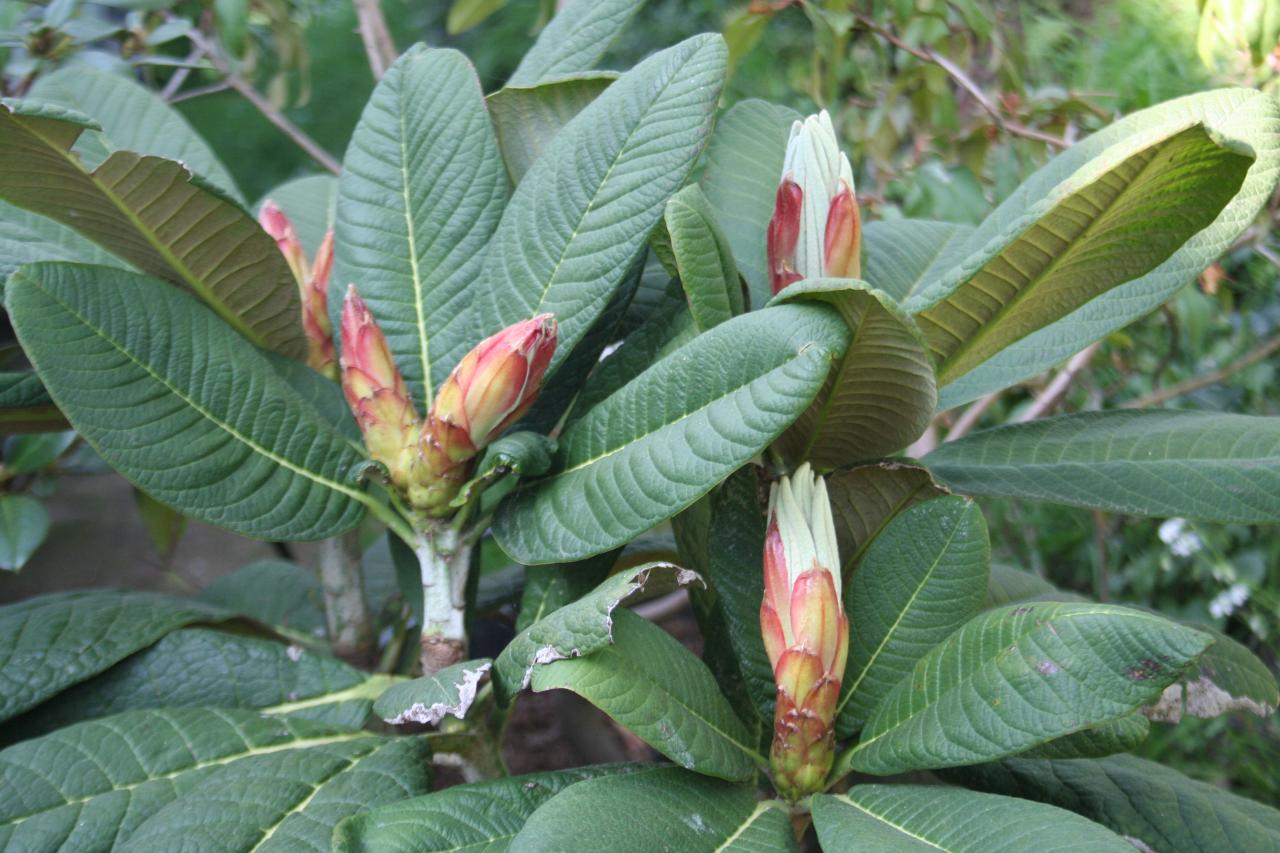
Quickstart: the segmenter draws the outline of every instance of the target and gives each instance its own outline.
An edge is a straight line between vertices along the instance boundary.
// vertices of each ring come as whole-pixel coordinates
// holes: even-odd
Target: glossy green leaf
[[[102,672],[133,653],[148,646],[175,629],[196,622],[216,622],[230,617],[227,612],[189,600],[138,591],[101,590],[52,594],[0,607],[0,719],[6,719],[34,706],[70,686]]]
[[[825,380],[832,360],[847,346],[848,330],[836,314],[823,306],[782,306],[734,318],[703,334],[653,366],[573,423],[560,440],[560,472],[524,487],[503,503],[494,523],[495,534],[506,552],[524,563],[536,563],[577,559],[621,545],[683,509],[765,448],[810,403]]]
[[[255,212],[261,209],[262,204],[269,199],[275,202],[289,217],[309,259],[314,257],[327,230],[335,226],[338,189],[338,178],[328,174],[318,174],[293,179],[270,190],[254,207]]]
[[[676,850],[689,853],[724,853],[753,850],[792,851],[796,849],[787,811],[780,801],[757,802],[753,788],[708,778],[678,768],[654,767],[623,775],[608,776],[574,784],[536,810],[511,844],[511,850],[531,853],[585,849],[609,850],[615,853],[649,853],[656,850]]]
[[[989,250],[966,259],[958,268],[908,302],[938,361],[938,383],[946,385],[1016,341],[1066,315],[1102,293],[1151,272],[1201,229],[1209,225],[1237,193],[1254,158],[1221,146],[1200,124],[1163,138],[1137,135],[1100,154],[1042,198],[1024,194],[1022,202],[1029,205],[1015,216],[1004,206],[992,215],[1003,227],[981,227],[971,240],[999,231]]]
[[[524,775],[454,786],[439,792],[396,802],[346,819],[338,825],[334,838],[334,853],[438,853],[444,849],[454,853],[504,853],[527,820],[538,807],[569,786],[591,778],[632,773],[646,769],[644,764],[609,764]]]
[[[19,571],[44,541],[49,531],[50,521],[47,511],[37,499],[27,495],[0,494],[0,570]]]
[[[463,719],[475,699],[479,684],[492,668],[492,661],[488,657],[455,664],[432,674],[396,684],[383,693],[374,704],[374,711],[388,723],[394,725],[409,723],[436,725],[447,715]]]
[[[979,507],[968,499],[951,495],[914,505],[890,521],[866,552],[843,597],[851,627],[848,662],[837,707],[837,732],[844,737],[861,729],[874,709],[931,649],[966,623],[978,610],[985,590],[991,551],[985,521]]]
[[[355,449],[317,417],[273,371],[261,354],[196,301],[154,279],[117,270],[61,264],[35,264],[12,277],[6,296],[10,315],[23,347],[56,401],[84,438],[114,467],[155,498],[197,518],[255,537],[294,540],[332,536],[359,522],[365,497],[350,481],[351,471],[363,460]],[[138,304],[148,305],[144,315],[132,309]]]
[[[776,298],[779,303],[799,300],[829,303],[840,313],[851,333],[851,341],[815,401],[778,442],[782,453],[795,464],[806,460],[822,470],[887,456],[908,446],[923,433],[933,416],[937,395],[929,352],[914,322],[886,295],[854,279],[809,279],[794,284]]]
[[[948,777],[982,790],[1013,795],[1056,805],[1085,816],[1125,836],[1136,838],[1155,850],[1212,853],[1259,853],[1280,850],[1280,811],[1188,777],[1156,763],[1131,756],[1119,755],[1095,760],[1038,760],[1017,758],[949,772]]]
[[[1280,518],[1280,418],[1197,411],[1113,411],[1072,415],[985,430],[939,447],[924,459],[935,475],[954,490],[971,494],[1031,498],[1134,515],[1179,516],[1210,521],[1268,523]]]
[[[755,753],[749,735],[721,692],[706,665],[663,630],[625,609],[613,613],[612,643],[587,655],[552,662],[535,668],[531,677],[534,692],[563,688],[578,694],[677,764],[703,774],[736,781],[749,779],[763,759]]]
[[[477,299],[474,289],[467,293],[480,271],[486,246],[500,218],[507,195],[507,179],[476,73],[465,56],[456,51],[416,45],[399,58],[379,83],[364,110],[348,148],[338,186],[334,268],[330,283],[329,309],[336,329],[346,288],[353,282],[387,336],[388,344],[421,410],[425,410],[437,387],[476,341],[470,304]]]
[[[549,24],[543,29],[535,43],[525,55],[509,79],[508,86],[529,86],[554,77],[590,70],[644,4],[645,0],[569,0],[561,5]]]
[[[0,289],[6,278],[23,264],[46,260],[60,260],[116,266],[127,268],[128,264],[63,224],[19,207],[0,201]]]
[[[926,283],[939,278],[964,259],[963,253],[973,228],[967,225],[926,220],[899,219],[870,222],[864,226],[862,238],[862,276],[871,286],[888,294],[899,303],[914,297]]]
[[[1187,96],[1134,113],[1080,142],[1058,156],[1015,191],[972,236],[969,243],[970,257],[987,245],[997,246],[998,232],[1030,210],[1036,202],[1104,152],[1143,145],[1146,140],[1165,138],[1200,122],[1223,143],[1254,158],[1239,190],[1209,226],[1188,240],[1153,269],[1124,286],[1109,291],[1056,322],[1020,340],[941,391],[941,408],[950,408],[1035,375],[1065,361],[1085,346],[1151,312],[1194,278],[1233,244],[1241,232],[1254,222],[1258,212],[1271,196],[1280,173],[1280,102],[1254,89],[1224,89]]]
[[[175,630],[148,648],[138,651],[102,673],[72,686],[23,716],[6,724],[6,734],[21,740],[72,723],[137,709],[186,707],[263,708],[333,694],[364,682],[363,673],[323,653],[269,640],[201,628]]]
[[[54,106],[8,102],[0,107],[0,198],[68,225],[145,272],[185,286],[207,303],[225,322],[257,344],[292,357],[306,353],[297,283],[277,246],[242,207],[201,185],[181,163],[127,151],[115,151],[96,169],[89,171],[70,150],[83,131],[97,126],[81,114]]]
[[[701,189],[694,183],[681,190],[667,202],[663,217],[675,266],[697,329],[704,331],[744,311],[742,288],[730,245]]]
[[[528,686],[536,667],[566,658],[592,654],[612,643],[613,615],[617,608],[626,604],[642,592],[654,593],[691,584],[700,580],[695,573],[667,564],[652,563],[612,575],[588,594],[550,613],[518,634],[496,659],[493,671],[494,686],[501,697],[508,698]]]
[[[107,851],[128,840],[133,850],[138,827],[173,802],[190,796],[181,811],[193,817],[210,812],[231,791],[230,783],[282,763],[294,763],[296,774],[292,780],[272,779],[264,773],[255,797],[268,803],[311,786],[316,764],[336,765],[346,757],[365,754],[386,740],[359,732],[343,732],[307,721],[291,721],[242,710],[190,708],[135,711],[68,727],[0,751],[0,843],[5,849]],[[411,788],[423,772],[405,766],[405,784]],[[229,849],[230,833],[205,844],[211,848]]]
[[[110,151],[130,151],[180,162],[194,173],[242,205],[244,201],[230,173],[209,145],[191,126],[182,114],[167,104],[161,97],[132,79],[81,64],[73,68],[61,68],[39,78],[29,94],[31,98],[60,105],[88,116],[101,126]]]
[[[897,462],[884,462],[835,472],[827,478],[827,485],[842,563],[842,572],[845,583],[849,582],[867,549],[892,519],[915,504],[947,493],[946,489],[936,482],[925,468]]]
[[[315,573],[295,563],[273,559],[257,561],[216,579],[197,595],[200,600],[238,613],[279,630],[313,638],[324,638],[326,630],[323,590]]]
[[[1032,849],[1046,853],[1073,853],[1085,850],[1100,853],[1133,853],[1133,849],[1124,839],[1098,825],[1065,810],[1014,798],[939,786],[909,785],[858,785],[846,795],[818,795],[813,798],[811,807],[818,838],[824,853],[850,853],[874,850],[878,853],[924,853],[931,850],[952,853],[1021,853]]]
[[[510,84],[489,96],[486,101],[507,170],[513,183],[518,184],[565,124],[596,98],[619,76],[613,72],[582,72],[523,86]]]
[[[1019,758],[1039,758],[1062,759],[1092,758],[1130,751],[1137,748],[1147,737],[1150,727],[1149,719],[1138,712],[1063,736],[1030,749],[1018,754]]]
[[[590,592],[605,579],[618,559],[621,549],[616,549],[578,562],[525,567],[525,581],[515,628],[518,633],[559,609],[577,600]]]
[[[622,76],[560,131],[518,186],[490,244],[476,296],[481,331],[486,335],[541,312],[553,312],[559,324],[559,342],[550,370],[560,365],[601,315],[636,260],[668,199],[683,184],[706,140],[724,76],[725,48],[719,36],[702,34],[650,57]],[[587,6],[609,6],[589,0]]]
[[[1127,715],[1161,694],[1212,642],[1212,637],[1142,611],[1099,604],[1040,603],[1011,606],[982,613],[929,652],[872,712],[858,745],[841,757],[839,770],[855,769],[881,775],[916,769],[967,765],[1006,756],[1088,727]]]
[[[783,160],[792,122],[801,118],[794,110],[752,98],[735,104],[718,121],[705,155],[705,168],[700,183],[733,250],[737,265],[748,285],[753,309],[765,306],[772,296],[767,272],[766,229],[773,212],[776,192],[782,175]]]
[[[184,848],[271,851],[327,851],[336,824],[352,814],[430,790],[430,750],[423,738],[389,738],[343,733],[308,748],[284,750],[248,756],[224,766],[158,810],[128,836],[128,849],[135,851],[171,851]]]

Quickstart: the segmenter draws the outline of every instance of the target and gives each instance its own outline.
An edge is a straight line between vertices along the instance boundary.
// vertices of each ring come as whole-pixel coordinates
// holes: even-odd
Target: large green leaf
[[[948,384],[1014,342],[1059,319],[1106,291],[1151,272],[1201,229],[1209,225],[1237,193],[1253,158],[1222,146],[1198,123],[1180,132],[1160,135],[1137,134],[1100,153],[1044,196],[1023,195],[1016,215],[1005,205],[991,215],[1001,226],[982,226],[970,239],[992,239],[983,252],[974,254],[905,304],[915,314],[938,362],[939,384]]]
[[[875,851],[879,853],[924,853],[931,850],[952,853],[1023,853],[1032,849],[1044,853],[1087,851],[1091,853],[1133,853],[1133,847],[1116,834],[1069,811],[1024,800],[940,786],[908,785],[861,785],[844,795],[818,795],[813,798],[811,815],[824,853]]]
[[[987,591],[983,604],[983,610],[1045,596],[1052,596],[1058,593],[1057,588],[1042,578],[1029,572],[1005,564],[995,563],[991,566],[987,584]]]
[[[560,608],[577,600],[592,590],[605,579],[618,559],[621,549],[617,549],[575,563],[553,564],[525,567],[523,588],[515,629],[519,633]]]
[[[21,569],[44,541],[50,526],[49,514],[39,500],[28,495],[0,494],[0,570],[16,571]]]
[[[129,841],[129,849],[138,849],[136,829],[177,801],[177,814],[197,819],[236,808],[240,803],[223,799],[238,794],[246,799],[244,808],[264,810],[291,797],[295,803],[322,781],[324,770],[337,769],[387,742],[384,738],[357,732],[345,732],[308,721],[281,719],[242,710],[192,708],[135,711],[74,725],[0,751],[0,847],[34,851],[108,851]],[[244,826],[233,818],[221,827],[225,835],[196,839],[197,825],[187,839],[169,837],[167,850],[183,849],[182,839],[203,849],[249,849],[255,841],[235,845]],[[400,796],[421,791],[429,763],[421,752],[423,767],[399,766],[405,778],[395,786]],[[329,815],[328,827],[363,801],[363,796],[342,807],[320,810],[321,803],[312,800],[312,808],[300,818]],[[370,795],[388,786],[370,777]],[[280,766],[293,766],[292,778],[279,778]],[[251,792],[242,785],[257,775],[261,781]],[[258,826],[265,831],[270,826],[265,819]]]
[[[101,127],[110,151],[124,150],[180,162],[195,174],[241,204],[245,203],[230,173],[204,139],[194,130],[181,113],[169,106],[163,99],[132,79],[81,64],[73,68],[62,68],[39,78],[28,96],[34,99],[58,104],[91,117]]]
[[[781,438],[779,445],[784,455],[795,463],[807,461],[822,470],[887,456],[907,446],[922,434],[933,416],[937,396],[931,360],[925,342],[912,320],[885,294],[855,279],[807,279],[790,286],[776,301],[808,300],[829,303],[839,312],[851,331],[851,342],[812,405]]]
[[[577,559],[621,545],[689,505],[762,450],[809,405],[826,378],[832,360],[847,346],[848,330],[836,314],[823,306],[788,305],[737,317],[701,335],[656,364],[572,424],[560,441],[560,472],[525,487],[504,502],[495,521],[494,531],[505,551],[526,564]]]
[[[273,200],[289,218],[308,256],[314,257],[326,232],[335,225],[338,188],[338,179],[331,174],[319,174],[293,179],[270,190],[254,207],[256,213],[267,200]]]
[[[839,771],[853,769],[879,774],[971,764],[1006,756],[1082,729],[1126,715],[1160,695],[1212,642],[1211,637],[1142,611],[1097,604],[1042,603],[1011,606],[982,613],[929,652],[872,712],[858,745],[841,757]]]
[[[253,537],[294,540],[332,536],[358,523],[366,497],[350,479],[362,459],[359,453],[307,406],[272,370],[266,358],[196,301],[156,280],[119,270],[53,263],[30,265],[12,277],[7,292],[8,310],[23,347],[58,404],[79,431],[109,463],[153,497],[190,515]]]
[[[1102,295],[1053,324],[1027,336],[941,391],[941,408],[950,408],[1020,381],[1065,361],[1089,343],[1147,314],[1195,278],[1211,262],[1230,247],[1271,196],[1280,173],[1280,104],[1271,95],[1250,89],[1225,89],[1187,96],[1132,114],[1061,153],[1017,190],[971,237],[966,254],[972,256],[998,237],[999,232],[1091,160],[1119,147],[1169,136],[1199,122],[1224,143],[1255,157],[1238,192],[1212,222],[1149,272]]]
[[[926,283],[939,278],[964,259],[965,244],[974,230],[971,226],[947,222],[902,219],[871,222],[864,227],[862,242],[862,276],[871,286],[888,294],[900,304],[914,296]]]
[[[1133,515],[1176,516],[1222,522],[1269,523],[1280,519],[1280,418],[1196,411],[1114,411],[1065,416],[982,431],[942,446],[928,455],[924,461],[946,485],[965,493],[1038,499],[1078,506],[1099,508]]]
[[[1054,760],[1012,759],[948,772],[948,777],[983,790],[1014,795],[1053,804],[1079,813],[1126,836],[1140,840],[1154,850],[1193,853],[1259,853],[1280,851],[1280,811],[1193,779],[1158,764],[1131,756],[1118,755],[1096,760]]]
[[[103,671],[179,627],[198,621],[219,621],[230,616],[226,612],[192,601],[137,591],[103,590],[52,594],[0,607],[0,719],[6,719],[30,708],[70,686]]]
[[[327,853],[336,824],[348,816],[431,790],[430,748],[425,738],[388,738],[344,735],[330,743],[299,750],[249,757],[228,765],[155,813],[128,837],[129,851],[167,853],[179,849],[215,849],[286,853],[306,850]]]
[[[613,72],[574,73],[526,86],[510,85],[487,97],[486,103],[495,128],[502,155],[512,182],[518,184],[560,130],[619,76]]]
[[[985,590],[991,551],[982,510],[968,498],[943,497],[917,504],[894,518],[869,547],[843,596],[851,630],[848,661],[837,711],[837,731],[844,737],[862,728],[872,711],[925,654],[968,621],[977,612]]]
[[[551,78],[590,70],[644,4],[645,0],[570,0],[561,6],[507,81],[509,86],[530,86]]]
[[[1041,758],[1064,759],[1091,758],[1132,751],[1144,742],[1151,728],[1148,718],[1141,713],[1136,713],[1066,735],[1019,753],[1019,758]]]
[[[835,525],[844,581],[848,583],[867,549],[893,518],[915,504],[948,492],[932,478],[927,469],[898,462],[872,464],[835,472],[826,479]]]
[[[475,292],[480,327],[485,335],[544,311],[554,313],[559,324],[559,342],[551,370],[561,364],[603,312],[640,253],[668,198],[682,186],[708,135],[724,75],[726,52],[722,38],[714,35],[697,36],[650,57],[625,74],[562,128],[518,186],[488,249],[483,274]]]
[[[216,579],[197,595],[201,600],[251,618],[284,634],[323,640],[326,630],[323,589],[315,573],[297,564],[281,560],[260,560]]]
[[[394,725],[409,723],[436,725],[447,715],[463,720],[474,701],[480,682],[492,668],[492,661],[486,658],[458,663],[430,675],[395,684],[380,696],[374,704],[374,711],[388,723]]]
[[[335,693],[363,683],[364,675],[343,662],[319,652],[264,639],[199,628],[177,630],[98,675],[69,688],[6,726],[5,736],[20,740],[75,722],[143,708],[188,707],[263,708]]]
[[[555,610],[532,624],[513,639],[494,662],[493,676],[495,687],[500,696],[507,698],[529,686],[535,667],[574,656],[589,655],[612,643],[613,615],[617,608],[628,603],[642,592],[653,593],[688,585],[699,580],[697,574],[668,564],[652,563],[612,575],[588,594]]]
[[[65,225],[21,208],[0,201],[0,288],[8,276],[23,264],[45,260],[61,260],[127,267],[125,263]]]
[[[504,853],[527,820],[538,807],[569,786],[588,779],[647,770],[644,764],[609,764],[539,773],[455,786],[433,794],[400,801],[346,819],[338,826],[333,840],[335,853],[438,853],[444,849],[453,853]]]
[[[656,850],[671,850],[686,853],[729,853],[733,851],[794,851],[796,847],[786,807],[778,800],[757,802],[753,788],[712,779],[673,767],[657,767],[623,775],[607,776],[574,784],[536,810],[512,843],[510,849],[530,853],[586,849],[607,850],[613,853],[649,853]]]
[[[413,46],[386,72],[365,108],[346,153],[338,190],[334,269],[330,282],[329,311],[337,319],[348,284],[354,283],[388,338],[389,346],[419,406],[425,410],[439,385],[475,341],[470,306],[477,294],[466,292],[480,272],[485,248],[498,223],[507,195],[507,178],[476,73],[464,55],[456,51]]]
[[[531,685],[536,692],[564,688],[580,695],[680,766],[703,774],[736,781],[749,779],[763,759],[755,753],[749,735],[721,692],[706,665],[662,629],[624,609],[613,613],[612,643],[585,656],[556,661],[534,669]]]
[[[767,272],[766,229],[773,212],[777,188],[781,178],[785,151],[792,123],[801,117],[792,109],[753,99],[734,104],[719,120],[707,149],[701,185],[732,248],[739,269],[747,282],[753,309],[766,305],[772,296]]]
[[[704,194],[696,184],[691,184],[680,191],[667,202],[663,219],[675,268],[687,298],[690,312],[699,331],[704,331],[743,312],[743,293],[738,271],[729,244]]]
[[[222,319],[255,343],[293,357],[306,354],[297,284],[277,245],[242,207],[200,184],[181,163],[127,151],[116,151],[90,172],[70,149],[82,132],[97,126],[81,114],[51,105],[8,102],[0,106],[0,198],[68,225],[145,272],[184,285],[201,297]]]

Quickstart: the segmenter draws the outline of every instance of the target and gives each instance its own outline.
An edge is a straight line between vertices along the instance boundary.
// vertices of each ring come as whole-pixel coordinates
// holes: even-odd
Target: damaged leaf
[[[529,684],[536,666],[567,658],[588,655],[612,643],[613,612],[616,608],[629,602],[641,592],[657,593],[703,581],[697,573],[666,563],[650,563],[608,578],[589,594],[553,612],[519,634],[495,660],[493,674],[496,692],[504,702]]]
[[[380,696],[374,704],[374,711],[390,725],[413,723],[436,725],[448,714],[463,720],[474,701],[481,682],[491,669],[493,663],[488,657],[455,664],[431,675],[394,685]]]
[[[1143,714],[1155,721],[1177,723],[1184,713],[1205,719],[1236,711],[1246,711],[1261,717],[1271,716],[1280,704],[1280,690],[1275,677],[1263,662],[1240,643],[1212,629],[1195,625],[1214,637],[1214,642],[1186,678],[1168,687],[1155,704],[1142,709]]]

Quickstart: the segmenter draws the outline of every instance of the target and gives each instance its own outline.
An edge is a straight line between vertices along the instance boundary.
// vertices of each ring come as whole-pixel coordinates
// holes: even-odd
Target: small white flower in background
[[[1188,557],[1204,548],[1204,543],[1200,536],[1193,531],[1187,529],[1189,523],[1183,518],[1172,518],[1163,522],[1158,529],[1158,535],[1161,541],[1168,546],[1171,553],[1179,557]]]
[[[1211,615],[1215,618],[1224,618],[1231,615],[1234,611],[1243,605],[1250,598],[1250,589],[1245,583],[1237,582],[1222,591],[1210,601],[1208,608]]]

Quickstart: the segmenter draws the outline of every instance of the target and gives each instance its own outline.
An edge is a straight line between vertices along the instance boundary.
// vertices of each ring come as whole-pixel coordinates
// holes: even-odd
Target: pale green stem
[[[423,593],[423,620],[421,646],[421,663],[424,674],[430,674],[466,659],[468,645],[465,627],[465,596],[473,541],[472,537],[462,534],[447,525],[438,525],[420,533],[414,550],[419,560]]]

